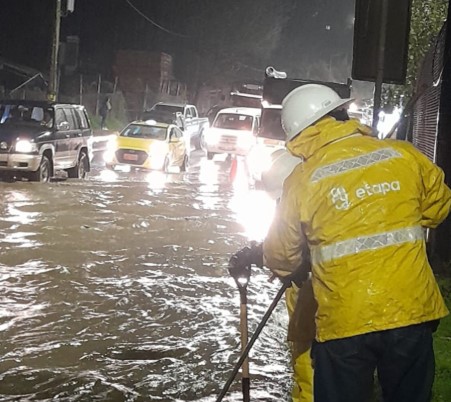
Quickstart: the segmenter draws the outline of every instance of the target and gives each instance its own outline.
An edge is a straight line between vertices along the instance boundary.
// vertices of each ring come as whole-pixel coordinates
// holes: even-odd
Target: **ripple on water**
[[[226,161],[201,159],[188,174],[150,174],[94,171],[88,182],[70,181],[46,185],[19,183],[5,185],[0,193],[0,400],[5,401],[31,400],[42,401],[215,401],[240,354],[238,291],[227,273],[228,256],[248,242],[249,228],[259,215],[266,218],[272,214],[271,203],[258,192],[240,187],[233,187],[227,181]],[[252,400],[277,401],[286,400],[290,385],[288,349],[284,341],[286,333],[286,312],[281,302],[251,352]],[[249,286],[249,331],[254,330],[279,287],[267,282],[268,275],[259,271],[252,276]],[[224,401],[242,401],[238,378]],[[258,229],[263,236],[266,226],[262,224]]]

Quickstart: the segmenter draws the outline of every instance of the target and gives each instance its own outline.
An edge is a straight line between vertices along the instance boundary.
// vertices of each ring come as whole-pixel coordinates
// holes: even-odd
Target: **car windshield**
[[[239,114],[227,113],[221,113],[217,115],[217,116],[213,124],[213,127],[225,129],[244,130],[251,131],[252,129],[253,116]]]
[[[259,132],[257,137],[261,137],[278,140],[285,141],[286,137],[285,133],[282,127],[281,120],[281,109],[269,109],[263,109],[261,117],[261,124]]]
[[[121,132],[120,136],[126,137],[137,138],[153,139],[158,140],[165,140],[166,138],[167,128],[163,127],[146,125],[140,125],[134,124],[128,126]]]
[[[16,124],[20,124],[41,125],[49,128],[53,127],[54,113],[53,109],[50,107],[45,107],[22,104],[0,104],[0,125]]]
[[[149,120],[153,120],[156,122],[164,123],[169,124],[176,124],[180,126],[182,126],[183,120],[182,122],[182,118],[174,113],[166,111],[152,110],[151,110],[143,112],[142,120],[146,121]]]
[[[174,105],[158,104],[157,104],[153,106],[151,110],[154,110],[163,112],[174,113],[179,112],[183,114],[183,107]]]

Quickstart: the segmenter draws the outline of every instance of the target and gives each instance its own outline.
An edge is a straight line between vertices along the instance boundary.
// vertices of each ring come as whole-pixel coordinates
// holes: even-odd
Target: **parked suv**
[[[70,178],[85,178],[90,169],[91,144],[92,132],[88,116],[83,106],[41,101],[0,101],[0,176],[12,176],[18,178],[25,177],[32,181],[48,182],[57,170],[65,170]]]

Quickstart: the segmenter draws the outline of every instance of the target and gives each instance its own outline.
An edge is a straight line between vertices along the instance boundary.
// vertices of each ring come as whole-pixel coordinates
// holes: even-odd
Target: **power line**
[[[181,37],[186,37],[186,38],[190,37],[189,35],[181,34],[170,30],[160,25],[151,19],[142,12],[135,6],[132,4],[130,0],[126,0],[127,4],[132,8],[140,15],[149,22],[153,25],[162,30],[170,34]]]

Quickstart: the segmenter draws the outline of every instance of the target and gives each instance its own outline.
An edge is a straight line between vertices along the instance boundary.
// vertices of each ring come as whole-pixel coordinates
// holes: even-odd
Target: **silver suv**
[[[41,101],[14,101],[0,101],[0,178],[26,178],[31,181],[48,182],[54,175],[57,170],[65,170],[69,178],[85,178],[90,169],[92,131],[88,116],[83,106],[71,104],[64,104]]]

